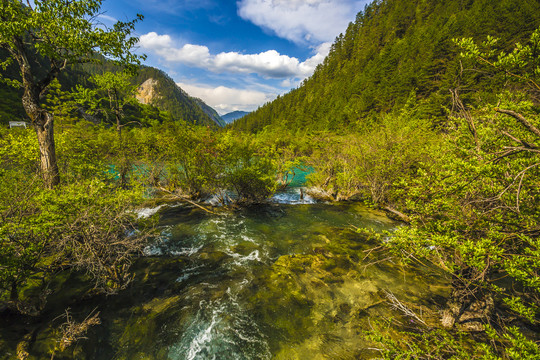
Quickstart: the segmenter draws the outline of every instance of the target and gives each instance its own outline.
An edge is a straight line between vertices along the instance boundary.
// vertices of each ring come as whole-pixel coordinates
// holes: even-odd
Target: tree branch
[[[538,149],[538,146],[535,145],[525,141],[526,140],[519,139],[514,136],[511,134],[505,131],[501,131],[501,133],[509,138],[514,141],[522,145],[526,148],[533,149]]]
[[[522,115],[514,111],[497,108],[495,108],[495,112],[505,114],[510,116],[516,119],[531,132],[540,138],[540,130],[533,125]]]
[[[130,121],[130,122],[120,125],[119,126],[119,127],[123,127],[132,123],[136,123],[142,126],[142,123],[138,121]]]
[[[519,79],[525,82],[529,83],[535,88],[540,91],[540,85],[533,80],[531,79],[526,78],[522,76],[512,72],[507,69],[502,69],[505,73],[511,76]],[[479,60],[483,62],[496,69],[500,68],[494,63],[482,57],[479,57]]]
[[[508,146],[503,148],[510,151],[521,152],[525,152],[540,153],[540,149],[536,148],[524,147],[512,147]]]
[[[189,203],[207,212],[212,214],[216,214],[216,213],[204,207],[199,204],[190,200],[175,194],[162,187],[158,187],[160,190],[165,192],[173,196],[182,201],[188,202]]]

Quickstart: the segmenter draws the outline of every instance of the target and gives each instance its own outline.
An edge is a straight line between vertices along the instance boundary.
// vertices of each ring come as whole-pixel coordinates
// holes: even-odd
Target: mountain
[[[133,81],[137,84],[142,84],[139,88],[139,96],[141,96],[141,92],[151,92],[152,96],[146,99],[147,103],[155,106],[163,111],[167,111],[173,119],[181,119],[193,124],[215,126],[222,126],[220,123],[207,114],[208,109],[203,108],[200,101],[190,96],[182,89],[164,72],[156,68],[143,66]]]
[[[536,0],[408,0],[377,0],[367,6],[335,41],[327,58],[317,68],[311,77],[303,81],[300,87],[234,122],[232,127],[239,130],[256,132],[267,126],[284,128],[290,130],[326,130],[337,131],[360,130],[369,128],[374,115],[398,110],[411,101],[417,104],[422,115],[433,120],[435,127],[444,122],[453,102],[450,90],[459,90],[463,100],[472,105],[480,97],[494,97],[490,87],[480,74],[475,74],[462,67],[459,48],[453,42],[454,38],[469,37],[483,42],[489,34],[501,39],[499,44],[509,47],[518,42],[523,42],[540,24],[540,2]],[[465,70],[467,76],[461,76]]]
[[[227,124],[226,123],[218,113],[217,113],[215,109],[214,109],[208,105],[201,99],[193,97],[192,99],[194,100],[203,111],[203,112],[211,118],[218,126],[223,127]]]
[[[139,85],[139,91],[137,95],[140,103],[152,105],[162,111],[166,111],[173,120],[180,119],[190,123],[215,127],[225,125],[206,113],[211,113],[207,105],[191,97],[183,90],[164,72],[156,68],[141,66],[137,75],[132,78],[133,84]],[[72,67],[61,73],[59,79],[64,91],[71,90],[78,84],[87,87],[93,86],[89,81],[90,76],[108,71],[118,71],[119,67],[103,58],[101,63],[91,63]],[[13,120],[24,120],[26,115],[21,103],[22,91],[0,82],[0,124],[5,124]],[[5,70],[1,70],[3,75],[9,78],[19,78],[17,65],[12,64]],[[141,113],[136,109],[129,109],[129,117],[138,117]],[[0,49],[0,60],[4,59],[7,54]]]
[[[241,118],[249,114],[249,112],[241,111],[234,111],[224,115],[221,117],[224,121],[225,123],[229,124],[240,118]]]

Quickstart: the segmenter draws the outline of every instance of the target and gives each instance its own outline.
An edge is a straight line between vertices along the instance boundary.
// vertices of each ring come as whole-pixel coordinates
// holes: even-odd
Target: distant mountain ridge
[[[193,97],[192,99],[196,102],[198,106],[202,109],[204,113],[210,117],[215,123],[221,127],[227,126],[226,125],[226,123],[222,118],[217,112],[217,111],[205,103],[202,99]]]
[[[239,111],[234,111],[232,112],[231,112],[221,116],[221,117],[226,124],[229,124],[240,118],[241,118],[249,114],[251,112]]]

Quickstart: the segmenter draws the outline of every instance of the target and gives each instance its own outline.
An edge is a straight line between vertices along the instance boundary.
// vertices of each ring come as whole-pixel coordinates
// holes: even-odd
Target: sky
[[[298,86],[302,80],[311,75],[317,65],[322,62],[336,36],[345,31],[348,25],[369,1],[364,0],[112,0],[104,0],[99,20],[108,27],[118,20],[124,21],[134,19],[137,13],[144,15],[144,20],[137,24],[134,35],[140,38],[137,53],[148,55],[144,64],[162,69],[183,89],[192,96],[200,98],[222,115],[235,110],[251,111]]]

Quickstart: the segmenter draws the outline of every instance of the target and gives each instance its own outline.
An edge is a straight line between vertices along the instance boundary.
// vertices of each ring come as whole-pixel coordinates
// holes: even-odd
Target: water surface
[[[379,213],[355,203],[327,204],[302,196],[299,187],[275,196],[270,204],[238,210],[217,209],[216,216],[186,205],[163,206],[158,209],[143,209],[142,216],[158,212],[161,238],[145,249],[145,256],[134,264],[136,276],[132,287],[116,296],[78,299],[72,311],[80,316],[97,307],[101,312],[102,324],[91,329],[87,338],[64,354],[64,358],[101,359],[355,359],[375,356],[362,336],[374,320],[402,316],[387,303],[386,295],[389,291],[405,303],[434,308],[444,292],[444,282],[427,269],[406,269],[393,263],[385,252],[375,249],[380,245],[357,233],[354,228],[363,227],[381,231],[391,231],[398,225]],[[37,333],[33,354],[45,354],[51,346],[52,328],[46,326]],[[72,287],[80,282],[76,274],[65,280],[64,288]],[[70,304],[68,298],[57,298],[55,311]]]

